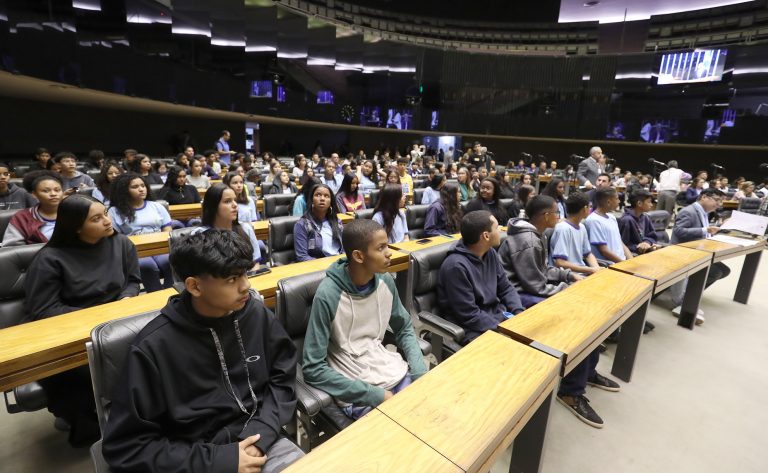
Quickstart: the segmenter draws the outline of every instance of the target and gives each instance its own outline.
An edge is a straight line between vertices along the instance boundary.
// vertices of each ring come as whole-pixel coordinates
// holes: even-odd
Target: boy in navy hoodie
[[[170,262],[186,287],[181,295],[171,297],[159,316],[147,324],[130,345],[123,367],[122,383],[115,389],[110,415],[104,431],[103,455],[112,470],[124,472],[278,472],[303,455],[293,443],[280,436],[281,426],[291,421],[296,403],[294,388],[297,358],[294,344],[270,310],[265,308],[258,295],[251,291],[246,271],[253,266],[251,244],[233,232],[213,229],[188,236],[175,244]]]
[[[490,212],[483,210],[468,212],[463,218],[461,225],[461,240],[450,250],[440,269],[438,277],[438,297],[447,320],[457,324],[465,330],[464,345],[470,342],[487,330],[494,330],[499,323],[524,310],[519,296],[508,279],[495,248],[499,246],[500,240],[499,224]]]

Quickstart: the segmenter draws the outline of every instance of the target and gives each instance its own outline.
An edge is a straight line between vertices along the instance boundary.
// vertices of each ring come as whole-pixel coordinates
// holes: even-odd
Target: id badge
[[[313,238],[308,241],[308,249],[310,250],[314,250],[316,245],[315,239]]]

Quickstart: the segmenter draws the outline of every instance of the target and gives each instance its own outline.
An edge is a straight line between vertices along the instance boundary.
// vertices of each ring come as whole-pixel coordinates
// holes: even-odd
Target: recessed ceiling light
[[[600,2],[599,0],[591,0],[584,3],[583,2],[583,6],[588,8],[591,7],[597,6]]]

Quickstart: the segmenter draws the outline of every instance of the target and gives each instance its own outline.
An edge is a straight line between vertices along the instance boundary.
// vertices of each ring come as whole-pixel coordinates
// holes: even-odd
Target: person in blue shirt
[[[253,250],[253,262],[256,267],[262,260],[262,251],[267,252],[264,243],[258,240],[251,223],[239,220],[239,207],[234,190],[224,184],[215,184],[207,190],[202,206],[202,226],[198,228],[202,231],[212,228],[233,231],[243,238],[248,240]]]
[[[565,180],[558,178],[552,178],[551,180],[541,192],[541,195],[547,195],[556,200],[558,208],[561,218],[568,217],[565,194]]]
[[[618,262],[633,258],[632,254],[622,241],[617,219],[610,213],[617,208],[619,202],[618,195],[615,189],[611,187],[595,189],[594,200],[597,207],[584,222],[593,248],[593,252],[597,258],[614,262]]]
[[[109,161],[103,166],[99,175],[95,180],[95,187],[92,192],[92,196],[101,202],[108,208],[110,204],[110,189],[112,182],[124,172],[118,163],[114,161]]]
[[[220,138],[215,145],[218,152],[220,158],[220,162],[226,165],[229,165],[231,158],[236,152],[230,149],[228,142],[230,139],[230,132],[224,129]]]
[[[372,160],[365,160],[358,169],[358,176],[360,180],[359,186],[364,195],[368,195],[372,190],[378,189],[380,178],[376,163]]]
[[[296,223],[294,227],[294,246],[298,262],[342,254],[344,251],[341,238],[342,228],[337,216],[338,211],[332,190],[326,184],[319,184],[312,190],[312,197],[306,212]]]
[[[440,199],[440,190],[445,184],[447,180],[444,174],[437,174],[433,176],[428,187],[427,187],[422,195],[420,205],[429,205],[434,202]]]
[[[243,178],[238,172],[229,172],[224,176],[223,183],[235,192],[236,200],[238,207],[238,220],[242,222],[254,222],[261,219],[259,212],[257,210],[254,200],[246,193]]]
[[[311,198],[314,187],[320,183],[319,179],[312,177],[304,183],[301,191],[294,200],[291,216],[301,217],[307,212],[307,203]]]
[[[320,178],[321,183],[327,186],[332,191],[334,195],[339,192],[343,179],[343,175],[336,173],[336,166],[332,160],[327,160],[325,164],[324,170],[324,174]]]
[[[109,214],[114,228],[117,232],[127,236],[171,231],[171,217],[163,205],[153,201],[146,200],[148,192],[145,182],[137,173],[126,173],[117,177],[113,184]],[[173,278],[168,254],[163,254],[139,258],[139,267],[143,284],[148,293],[173,286]]]
[[[372,219],[384,227],[387,234],[389,243],[398,243],[409,240],[408,229],[405,213],[402,209],[404,201],[403,189],[401,185],[395,184],[386,184],[379,196]]]
[[[580,192],[574,192],[569,195],[565,202],[568,217],[557,224],[549,241],[550,249],[550,265],[584,274],[592,274],[600,269],[592,250],[587,229],[581,222],[590,214],[590,203],[586,195]]]

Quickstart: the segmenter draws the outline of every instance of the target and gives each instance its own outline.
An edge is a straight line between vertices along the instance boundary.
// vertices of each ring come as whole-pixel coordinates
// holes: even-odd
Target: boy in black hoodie
[[[113,471],[160,472],[202,471],[227,473],[280,471],[304,454],[288,440],[280,437],[281,426],[290,421],[295,409],[294,381],[297,359],[294,345],[280,324],[255,293],[250,292],[246,271],[253,266],[251,244],[233,232],[212,230],[188,236],[175,244],[170,263],[184,282],[185,290],[181,295],[171,297],[159,316],[147,324],[131,344],[123,366],[123,382],[116,388],[108,421],[104,432],[103,455]]]

